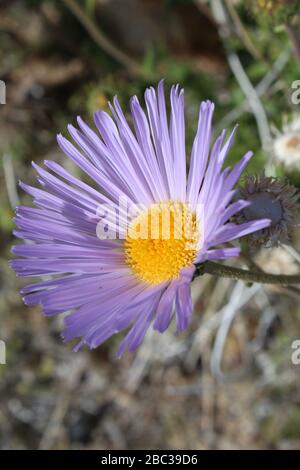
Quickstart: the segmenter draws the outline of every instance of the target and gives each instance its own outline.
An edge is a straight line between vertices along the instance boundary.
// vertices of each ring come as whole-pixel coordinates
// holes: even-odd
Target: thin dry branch
[[[120,64],[126,67],[133,75],[138,76],[142,75],[142,71],[138,63],[115,45],[109,39],[99,28],[86,14],[79,4],[74,0],[63,0],[64,3],[85,29],[97,45],[114,59]]]

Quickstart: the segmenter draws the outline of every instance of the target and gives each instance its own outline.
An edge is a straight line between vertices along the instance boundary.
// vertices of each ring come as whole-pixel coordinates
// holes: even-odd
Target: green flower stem
[[[275,284],[284,285],[296,284],[300,284],[300,274],[296,275],[278,275],[267,273],[260,271],[255,272],[248,270],[238,268],[221,264],[214,262],[208,261],[201,264],[196,265],[196,271],[195,275],[196,277],[200,275],[207,274],[216,275],[214,276],[229,278],[237,280],[242,280],[246,282],[253,283]]]

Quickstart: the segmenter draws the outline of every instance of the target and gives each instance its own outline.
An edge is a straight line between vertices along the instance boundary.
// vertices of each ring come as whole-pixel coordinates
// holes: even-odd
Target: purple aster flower
[[[118,331],[129,330],[117,350],[120,357],[126,349],[133,351],[140,345],[150,324],[161,333],[166,329],[175,314],[178,330],[187,329],[192,313],[191,283],[195,270],[195,264],[209,260],[222,260],[239,254],[239,248],[223,246],[228,242],[268,226],[269,220],[250,221],[239,225],[228,221],[250,203],[242,200],[231,202],[235,192],[234,187],[252,155],[249,151],[233,169],[223,169],[223,164],[234,137],[235,129],[226,141],[224,130],[210,149],[214,104],[208,101],[201,103],[198,127],[192,149],[188,175],[186,169],[184,102],[184,92],[177,86],[172,87],[170,95],[171,113],[168,121],[163,85],[160,81],[157,92],[152,88],[145,90],[146,114],[135,96],[130,101],[134,131],[128,124],[116,98],[111,109],[114,120],[104,111],[95,112],[96,133],[79,117],[77,129],[70,124],[68,128],[76,147],[60,134],[57,141],[63,151],[92,181],[92,186],[75,177],[54,161],[45,161],[46,170],[33,163],[42,190],[22,183],[21,187],[34,199],[35,208],[18,206],[15,222],[18,228],[15,232],[15,236],[34,242],[15,246],[12,251],[21,259],[12,260],[12,267],[19,276],[54,276],[50,279],[28,285],[21,290],[26,305],[40,304],[45,314],[49,316],[67,312],[63,336],[66,341],[81,338],[74,351],[85,344],[94,349]],[[99,238],[97,228],[100,219],[99,208],[108,206],[108,219],[113,216],[114,210],[118,213],[118,227],[121,235],[116,240]],[[170,238],[165,239],[160,231],[156,237],[136,238],[129,229],[151,225],[153,220],[161,230],[161,217],[167,209],[171,212]],[[129,222],[119,204],[120,198],[125,198],[131,204],[143,204],[143,209]],[[189,220],[190,236],[176,235],[178,220]],[[202,207],[200,222],[196,208]]]

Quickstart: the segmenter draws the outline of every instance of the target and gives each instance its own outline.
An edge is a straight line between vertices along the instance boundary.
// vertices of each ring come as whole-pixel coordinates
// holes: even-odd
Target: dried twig
[[[55,405],[39,444],[39,450],[49,450],[55,446],[57,441],[59,438],[63,428],[63,421],[65,416],[68,411],[74,390],[77,390],[80,380],[82,374],[86,368],[86,362],[84,358],[80,358],[74,362],[74,372],[68,377],[67,381],[62,383],[56,397]]]
[[[287,252],[295,259],[298,264],[300,264],[300,253],[294,247],[290,245],[282,244],[283,249]]]
[[[99,47],[112,57],[119,63],[124,66],[134,75],[138,76],[142,75],[142,71],[138,63],[112,43],[108,37],[96,26],[92,19],[87,16],[85,12],[78,3],[74,0],[63,0],[64,3],[69,9],[86,30],[91,37]]]
[[[244,93],[248,101],[250,109],[251,109],[256,121],[259,134],[262,146],[265,150],[269,150],[272,142],[268,121],[264,108],[256,91],[249,79],[238,56],[235,52],[228,50],[227,53],[227,57],[228,63],[241,89]],[[231,34],[225,9],[221,0],[212,0],[212,6],[213,12],[216,20],[219,25],[219,32],[225,43]]]
[[[214,346],[211,357],[211,369],[214,375],[219,378],[223,378],[223,375],[221,367],[222,358],[227,336],[230,330],[233,321],[240,308],[244,306],[258,291],[262,287],[257,285],[252,286],[251,289],[246,289],[244,285],[239,282],[235,286],[228,302],[224,308],[222,313],[223,313],[219,328],[216,335]]]
[[[245,47],[252,55],[256,60],[262,60],[262,55],[254,43],[250,35],[245,27],[242,22],[236,10],[232,0],[225,0],[226,5],[229,13],[231,17],[238,34]]]
[[[290,47],[287,47],[278,57],[274,63],[272,67],[268,72],[262,79],[255,88],[255,90],[258,96],[261,97],[266,94],[269,89],[273,83],[277,78],[286,65],[290,58],[291,52]],[[241,104],[232,110],[222,118],[218,124],[218,128],[226,127],[230,124],[238,119],[242,113],[249,110],[249,103],[246,98]]]

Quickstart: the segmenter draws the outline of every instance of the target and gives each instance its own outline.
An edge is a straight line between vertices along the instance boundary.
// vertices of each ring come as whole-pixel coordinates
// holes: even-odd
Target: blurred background
[[[107,103],[116,93],[126,110],[131,95],[136,94],[142,99],[144,88],[164,77],[167,88],[177,82],[186,88],[187,145],[190,150],[197,123],[199,100],[210,99],[216,102],[215,135],[224,127],[231,129],[237,121],[240,126],[229,160],[230,165],[250,149],[256,152],[248,171],[284,176],[298,187],[300,183],[300,151],[285,155],[289,165],[276,161],[276,140],[291,126],[299,132],[299,105],[291,97],[293,81],[300,80],[299,2],[283,0],[254,1],[222,0],[0,0],[0,78],[7,86],[0,105],[0,199],[0,240],[1,246],[0,283],[0,339],[6,343],[6,365],[0,365],[0,449],[247,449],[300,449],[300,367],[291,362],[291,343],[300,337],[299,290],[272,286],[250,285],[205,275],[192,283],[195,306],[192,324],[186,333],[178,335],[173,324],[164,335],[150,331],[137,354],[126,354],[122,361],[115,358],[119,335],[96,350],[71,353],[71,346],[63,344],[60,337],[62,318],[45,319],[38,308],[28,308],[23,305],[18,289],[26,282],[15,277],[8,265],[11,253],[14,207],[19,204],[31,204],[30,199],[18,189],[18,180],[36,184],[31,161],[55,160],[79,174],[57,147],[56,134],[61,131],[65,136],[67,123],[74,123],[78,114],[91,123],[94,110],[107,108]],[[268,272],[289,274],[300,271],[299,232],[295,231],[291,246],[257,250],[252,254],[256,264]],[[234,264],[245,267],[241,259]]]

